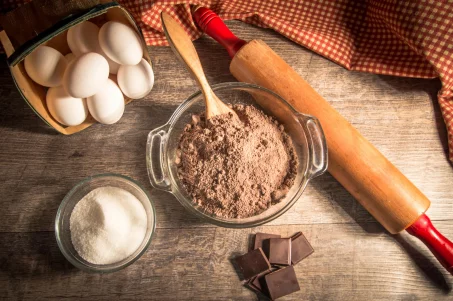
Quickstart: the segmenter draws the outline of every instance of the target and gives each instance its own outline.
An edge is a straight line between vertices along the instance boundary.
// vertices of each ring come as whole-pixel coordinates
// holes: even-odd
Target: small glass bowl
[[[55,222],[55,234],[58,245],[61,251],[68,261],[79,269],[90,272],[105,273],[114,272],[129,266],[141,257],[145,253],[149,246],[156,227],[156,217],[154,204],[147,193],[140,184],[128,177],[116,174],[101,174],[85,178],[74,187],[69,192],[64,198],[58,209]],[[132,255],[121,261],[116,263],[103,265],[93,264],[83,259],[77,252],[72,245],[70,229],[70,216],[76,204],[86,195],[93,190],[97,188],[106,186],[117,187],[125,190],[133,194],[144,206],[148,219],[145,237],[141,245]]]

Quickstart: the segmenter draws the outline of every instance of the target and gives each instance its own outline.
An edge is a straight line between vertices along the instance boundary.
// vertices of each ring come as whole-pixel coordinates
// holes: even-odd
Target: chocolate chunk
[[[258,291],[263,292],[263,286],[261,285],[261,281],[259,280],[264,279],[263,276],[257,276],[253,279],[252,279],[250,284],[258,290]]]
[[[244,285],[248,288],[252,290],[253,292],[257,293],[261,293],[261,290],[256,287],[257,286],[253,285],[253,281],[255,281],[255,279],[259,276],[252,278],[245,283]]]
[[[276,234],[260,233],[256,233],[255,238],[254,245],[254,249],[263,248],[264,251],[263,245],[263,241],[267,239],[274,238],[280,238],[281,236]]]
[[[255,276],[259,274],[270,270],[271,268],[270,264],[262,249],[258,248],[236,258],[235,259],[237,266],[243,275],[244,279],[248,279]]]
[[[291,239],[291,264],[294,265],[296,264],[313,253],[314,251],[312,247],[303,234],[300,231],[300,235],[294,238],[294,235]]]
[[[291,238],[269,238],[269,263],[277,265],[291,265]]]
[[[269,292],[268,292],[265,280],[265,275],[266,275],[276,270],[276,269],[271,270],[273,271],[268,271],[250,279],[245,285],[256,293],[260,295],[264,296],[269,299]]]
[[[300,236],[301,234],[302,236],[302,232],[298,231],[300,232],[296,232],[293,236],[289,237],[293,240]]]
[[[265,295],[268,295],[264,277],[268,274],[276,270],[275,268],[273,269],[260,274],[251,280],[251,285],[254,286],[254,287]]]
[[[265,276],[265,281],[268,289],[269,295],[273,301],[274,300],[300,290],[296,274],[293,266],[289,266],[282,269],[280,269]]]

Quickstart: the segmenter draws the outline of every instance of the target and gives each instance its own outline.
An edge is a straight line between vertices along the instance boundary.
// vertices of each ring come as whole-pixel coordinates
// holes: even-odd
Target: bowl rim
[[[170,177],[171,186],[169,192],[174,196],[183,207],[196,216],[204,221],[217,226],[228,228],[250,228],[260,226],[276,219],[288,211],[298,201],[305,190],[310,179],[306,177],[306,170],[304,176],[304,177],[297,192],[288,203],[276,212],[269,216],[256,221],[238,222],[222,220],[214,217],[197,209],[191,202],[185,199],[178,187],[174,179]],[[275,97],[285,104],[294,115],[307,116],[313,116],[299,112],[289,103],[282,97],[276,93],[266,88],[255,84],[239,82],[225,82],[212,85],[210,86],[214,92],[221,89],[249,89],[258,90],[271,95]],[[175,123],[181,116],[185,112],[187,108],[191,106],[195,99],[203,93],[199,89],[193,93],[178,106],[165,124],[158,128],[168,126],[167,134],[171,135]],[[165,157],[163,164],[166,165],[167,170],[170,170],[170,163],[167,157],[168,144],[166,144],[163,152]]]
[[[88,272],[97,273],[109,273],[121,270],[129,266],[135,262],[148,250],[156,230],[156,209],[154,203],[151,198],[150,195],[139,182],[127,176],[114,173],[103,173],[86,177],[81,180],[75,185],[71,189],[65,196],[61,202],[58,208],[55,220],[54,231],[55,229],[55,235],[59,249],[64,256],[71,264],[80,269]],[[145,195],[151,206],[153,219],[151,232],[149,238],[144,247],[135,257],[121,265],[111,268],[107,267],[111,264],[103,265],[96,265],[100,268],[95,268],[88,266],[77,260],[69,253],[63,245],[60,238],[61,233],[60,228],[60,221],[62,217],[62,212],[66,207],[70,199],[70,196],[74,194],[80,187],[96,179],[102,178],[106,178],[108,177],[121,179],[136,185]]]
[[[225,82],[211,85],[211,89],[214,91],[221,89],[236,88],[249,88],[259,90],[272,95],[277,98],[284,102],[289,109],[293,114],[299,114],[303,116],[309,116],[309,115],[299,112],[287,101],[282,97],[278,94],[264,87],[254,84],[242,82]],[[193,93],[179,104],[168,120],[164,125],[173,125],[174,123],[187,108],[187,107],[191,105],[192,101],[197,97],[202,94],[202,90],[198,90]],[[168,130],[171,131],[172,127]]]

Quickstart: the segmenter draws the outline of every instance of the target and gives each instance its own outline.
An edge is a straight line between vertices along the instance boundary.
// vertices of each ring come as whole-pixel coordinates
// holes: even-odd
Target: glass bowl
[[[140,258],[149,247],[156,225],[155,207],[149,196],[140,184],[125,176],[114,174],[101,174],[85,178],[69,191],[60,205],[56,216],[55,227],[56,240],[61,251],[68,261],[79,269],[90,272],[107,273],[117,271],[130,265]],[[97,264],[93,264],[83,259],[74,248],[72,244],[69,223],[71,214],[76,204],[86,195],[91,191],[97,188],[108,186],[117,187],[132,193],[144,206],[148,219],[145,237],[141,245],[132,255],[117,263],[101,265]]]
[[[325,137],[319,122],[315,117],[299,113],[281,97],[269,90],[255,85],[242,83],[225,83],[212,86],[217,96],[226,103],[252,105],[262,110],[267,114],[273,116],[284,126],[286,131],[292,139],[300,163],[294,185],[283,199],[258,215],[245,218],[223,218],[207,213],[195,203],[191,199],[178,177],[177,166],[174,162],[176,150],[185,125],[191,122],[193,114],[204,112],[205,108],[203,95],[199,92],[194,93],[177,108],[167,123],[149,133],[147,142],[146,157],[149,178],[153,187],[172,193],[185,208],[205,221],[219,226],[237,228],[254,227],[271,221],[280,216],[293,206],[303,192],[309,180],[325,172],[327,168],[327,150]]]

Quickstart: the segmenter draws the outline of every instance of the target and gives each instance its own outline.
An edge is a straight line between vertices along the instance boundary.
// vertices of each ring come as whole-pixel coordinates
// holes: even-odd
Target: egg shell
[[[100,48],[98,53],[104,56],[106,59],[109,65],[109,73],[114,74],[116,75],[119,69],[120,65],[112,60],[103,52],[101,48]]]
[[[143,50],[141,41],[136,31],[130,27],[122,23],[113,21],[109,21],[102,26],[99,32],[99,42],[102,49],[107,56],[118,64],[125,65],[134,65],[138,64],[143,56]]]
[[[92,96],[87,99],[87,103],[90,114],[99,122],[103,124],[112,124],[117,122],[122,116],[124,112],[125,106],[124,97],[120,89],[112,79],[108,79],[99,92]]]
[[[46,96],[46,102],[48,110],[55,120],[64,125],[69,126],[75,126],[80,124],[84,122],[88,115],[88,111],[87,104],[85,99],[78,98],[74,98],[68,95],[62,85],[57,87],[53,87],[48,89]]]
[[[68,94],[76,98],[84,98],[89,97],[97,93],[107,80],[109,75],[109,68],[107,60],[101,55],[97,53],[90,52],[82,55],[74,60],[68,67],[64,75],[63,84]]]
[[[69,53],[65,55],[65,58],[68,64],[70,64],[76,57],[73,53]]]
[[[89,21],[85,21],[69,29],[67,37],[68,44],[75,56],[78,57],[85,53],[94,52],[98,53],[105,57],[109,65],[109,72],[113,74],[117,73],[119,68],[119,64],[111,60],[103,51],[100,46],[99,41],[99,27],[95,24]]]
[[[67,36],[67,42],[72,52],[77,57],[85,53],[92,52],[98,52],[100,48],[98,39],[99,31],[99,27],[93,23],[88,21],[85,21],[69,28]]]
[[[67,32],[69,31],[64,31],[43,44],[43,45],[51,47],[55,49],[64,55],[65,55],[71,52],[67,42]]]
[[[136,65],[121,65],[118,72],[117,76],[117,80],[122,92],[128,97],[133,99],[137,99],[145,97],[152,90],[154,82],[154,74],[152,69],[149,63],[145,59],[141,59],[140,63]]]
[[[25,69],[30,78],[37,83],[46,87],[55,87],[61,85],[65,71],[67,67],[67,61],[61,53],[53,48],[42,45],[37,48],[25,58],[24,63]]]

